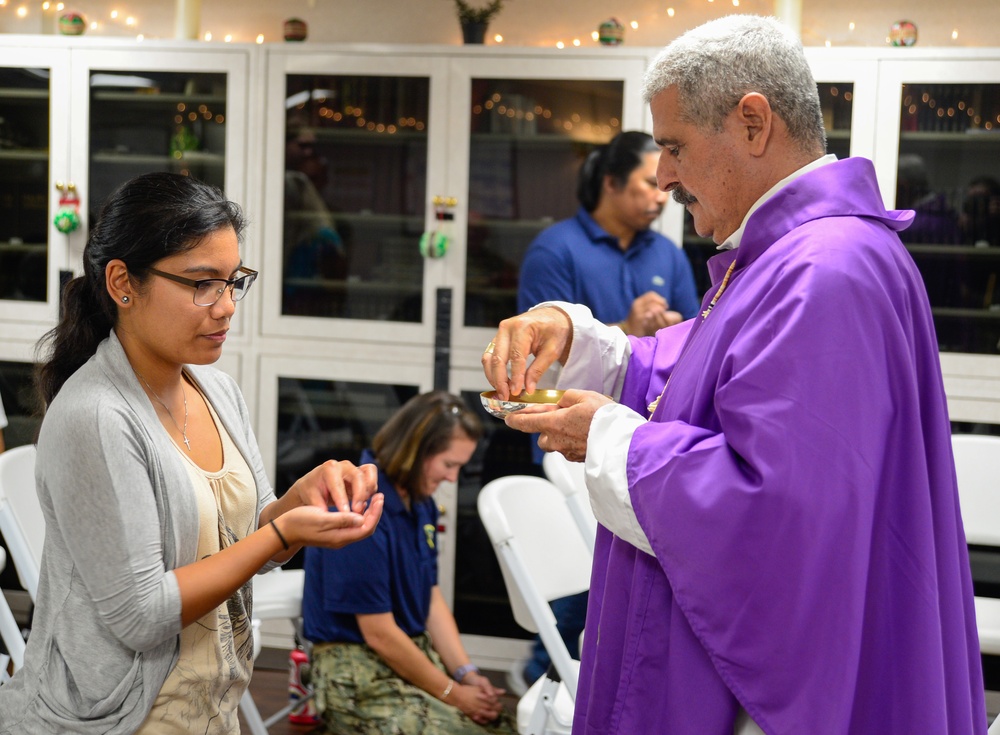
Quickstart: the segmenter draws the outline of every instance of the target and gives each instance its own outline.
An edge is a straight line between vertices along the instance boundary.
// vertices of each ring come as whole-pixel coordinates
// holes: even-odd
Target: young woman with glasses
[[[23,667],[0,690],[0,733],[238,733],[237,707],[252,672],[251,577],[289,559],[303,544],[336,548],[371,535],[383,508],[374,467],[330,460],[299,480],[278,500],[266,478],[244,401],[233,379],[208,365],[219,359],[235,309],[258,274],[243,265],[238,248],[245,223],[240,209],[214,188],[184,176],[158,172],[133,179],[110,196],[82,254],[84,274],[66,285],[61,322],[39,345],[45,354],[36,379],[46,409],[38,441],[36,481],[47,527],[36,606]]]

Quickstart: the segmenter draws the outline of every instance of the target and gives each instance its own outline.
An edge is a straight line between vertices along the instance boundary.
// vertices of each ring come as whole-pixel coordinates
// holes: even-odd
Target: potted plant
[[[464,0],[454,0],[458,16],[463,32],[463,41],[467,44],[482,44],[484,41],[486,29],[491,19],[499,13],[503,6],[503,0],[491,0],[483,7],[473,7]]]

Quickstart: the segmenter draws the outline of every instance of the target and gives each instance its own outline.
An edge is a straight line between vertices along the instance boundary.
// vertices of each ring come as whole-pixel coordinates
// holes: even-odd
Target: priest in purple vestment
[[[585,463],[591,502],[601,524],[597,542],[573,734],[730,735],[866,735],[986,733],[987,721],[970,570],[959,508],[948,416],[933,322],[922,279],[897,234],[912,221],[913,212],[885,210],[870,161],[828,157],[817,89],[797,38],[775,19],[729,15],[688,32],[664,49],[645,75],[644,95],[652,111],[654,137],[662,148],[657,181],[692,213],[696,230],[721,248],[709,263],[713,282],[695,319],[639,339],[598,323],[582,305],[546,304],[502,323],[482,358],[486,375],[502,397],[534,389],[546,368],[560,362],[559,387],[568,389],[557,407],[529,408],[505,419],[511,427],[541,434],[540,447]]]

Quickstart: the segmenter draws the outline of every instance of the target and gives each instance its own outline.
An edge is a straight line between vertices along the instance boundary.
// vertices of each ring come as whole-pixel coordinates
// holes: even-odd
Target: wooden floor
[[[255,701],[262,718],[266,720],[274,713],[289,704],[289,667],[277,668],[280,664],[280,657],[262,655],[256,663],[250,685],[250,691]],[[292,724],[285,717],[271,727],[268,735],[304,735],[309,734],[318,735],[323,732],[322,726],[315,726]],[[496,672],[485,672],[497,686],[505,687],[503,674]],[[505,706],[513,713],[516,708],[517,698],[507,694],[504,698]],[[243,735],[248,735],[249,731],[241,713],[240,722]]]

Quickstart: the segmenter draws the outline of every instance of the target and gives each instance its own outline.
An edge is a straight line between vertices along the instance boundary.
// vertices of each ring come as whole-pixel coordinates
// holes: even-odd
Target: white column
[[[797,35],[801,36],[802,8],[802,0],[774,0],[774,13],[776,17],[790,27]]]
[[[175,38],[195,40],[200,37],[201,9],[201,0],[176,0],[175,25]]]

